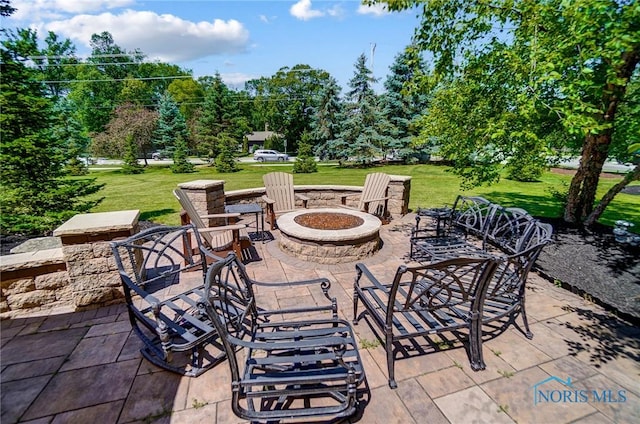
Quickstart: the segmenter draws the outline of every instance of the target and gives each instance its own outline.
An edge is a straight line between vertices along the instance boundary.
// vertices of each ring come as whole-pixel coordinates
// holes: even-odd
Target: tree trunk
[[[625,85],[619,85],[607,83],[603,91],[602,103],[607,108],[602,111],[601,121],[611,123],[611,127],[599,134],[588,134],[585,138],[579,166],[577,171],[571,182],[564,213],[564,220],[573,223],[581,222],[591,215],[595,200],[596,191],[603,165],[607,158],[609,148],[611,141],[617,108],[626,91],[627,85],[640,59],[640,46],[635,46],[632,50],[622,54],[622,65],[616,70],[616,76],[625,80]],[[596,222],[592,219],[591,223]]]
[[[585,226],[592,226],[599,218],[609,204],[618,193],[632,181],[640,179],[640,163],[635,168],[635,169],[627,173],[623,179],[623,180],[614,186],[604,195],[599,203],[595,208],[588,216],[584,222]]]
[[[602,134],[586,136],[578,169],[571,182],[564,214],[564,220],[568,222],[575,223],[582,222],[593,210],[600,173],[607,158],[609,146],[611,142],[611,133],[608,131]]]

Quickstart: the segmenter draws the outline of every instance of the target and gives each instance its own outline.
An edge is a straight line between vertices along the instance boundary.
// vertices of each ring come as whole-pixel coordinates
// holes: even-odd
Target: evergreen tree
[[[239,111],[233,103],[230,91],[221,78],[220,74],[216,73],[215,77],[210,81],[206,81],[205,100],[197,125],[197,146],[199,154],[204,156],[211,162],[226,148],[228,143],[235,141],[236,145],[242,145],[242,138],[248,130],[247,120],[239,115]]]
[[[175,149],[173,155],[173,163],[170,167],[173,173],[191,173],[195,171],[195,166],[188,159],[188,147],[186,142],[182,137],[178,137],[175,143]]]
[[[415,60],[408,50],[396,56],[390,68],[391,72],[384,84],[385,92],[381,99],[382,111],[391,126],[391,139],[387,149],[397,150],[402,158],[407,159],[411,157],[426,157],[411,146],[412,137],[417,135],[416,122],[428,105],[428,96],[422,92],[407,90],[407,85],[412,82],[417,72],[423,72],[425,65],[421,55]]]
[[[0,83],[0,156],[0,175],[2,182],[0,189],[0,201],[2,205],[0,229],[4,233],[17,233],[40,234],[47,232],[77,213],[87,211],[101,200],[89,201],[82,200],[84,196],[97,192],[103,186],[94,184],[92,179],[72,180],[65,179],[64,165],[68,158],[63,140],[53,136],[52,130],[60,116],[54,113],[53,103],[46,95],[46,87],[38,82],[38,72],[27,65],[30,56],[39,55],[36,32],[28,29],[20,29],[15,32],[5,30],[6,38],[2,40],[0,67],[1,78]]]
[[[123,160],[122,172],[126,174],[139,174],[144,172],[144,168],[138,161],[138,146],[132,133],[130,133],[126,136],[125,143],[125,152]]]
[[[229,173],[238,171],[234,153],[237,148],[237,144],[235,140],[227,134],[223,132],[224,133],[219,134],[219,145],[220,151],[215,160],[215,166],[217,171],[223,173]]]
[[[330,78],[328,83],[321,92],[318,106],[313,116],[311,126],[312,130],[310,137],[313,142],[316,146],[316,153],[322,160],[328,157],[327,147],[327,143],[336,139],[341,130],[341,122],[342,104],[340,98],[340,93],[341,89],[334,78]]]
[[[349,83],[350,91],[346,94],[349,102],[346,106],[343,124],[343,129],[335,140],[327,143],[327,149],[341,159],[353,160],[363,165],[369,165],[376,156],[381,156],[392,139],[387,134],[391,133],[391,127],[382,112],[376,95],[371,86],[375,80],[366,66],[366,58],[363,54],[358,57],[355,67],[355,74]]]
[[[311,143],[311,138],[309,132],[304,132],[301,138],[298,149],[298,154],[295,162],[293,166],[293,173],[310,173],[317,172],[317,164],[316,164]]]
[[[176,103],[167,91],[159,98],[158,117],[158,122],[154,136],[156,147],[172,153],[176,148],[177,140],[182,138],[185,151],[187,146],[188,134],[185,118],[180,111]]]

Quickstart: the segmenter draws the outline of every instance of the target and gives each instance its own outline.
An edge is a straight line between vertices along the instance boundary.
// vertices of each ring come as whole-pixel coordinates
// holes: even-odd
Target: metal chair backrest
[[[459,195],[456,200],[453,207],[452,225],[466,232],[482,238],[487,227],[492,218],[495,211],[498,206],[486,199],[481,197],[472,197]]]
[[[285,172],[273,172],[263,175],[263,181],[267,197],[275,201],[273,208],[274,212],[276,213],[288,211],[292,211],[296,209],[294,192],[293,175]]]
[[[117,268],[125,286],[141,294],[139,288],[143,288],[147,291],[154,286],[165,286],[176,283],[180,273],[203,266],[203,276],[206,271],[206,265],[199,254],[198,249],[192,249],[190,235],[194,234],[196,247],[202,246],[198,233],[192,225],[173,227],[160,226],[150,228],[121,241],[116,241],[111,243]],[[125,295],[130,302],[130,293],[125,289]],[[187,247],[183,251],[183,246]]]
[[[487,226],[483,240],[485,250],[487,241],[508,254],[514,254],[523,250],[522,247],[532,228],[538,222],[522,208],[504,208],[497,206],[492,217]]]
[[[490,258],[457,258],[432,263],[427,265],[412,267],[401,266],[396,273],[393,283],[390,290],[386,317],[387,325],[392,328],[398,312],[406,312],[433,314],[442,309],[465,311],[469,315],[463,318],[471,320],[474,313],[481,313],[483,300],[487,285],[495,271],[498,261]],[[448,325],[445,321],[432,324],[438,327],[438,331],[443,331]],[[457,328],[460,324],[452,322]]]

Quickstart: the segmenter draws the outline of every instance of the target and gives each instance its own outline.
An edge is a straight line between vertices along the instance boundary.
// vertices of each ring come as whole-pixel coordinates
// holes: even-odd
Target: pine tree
[[[330,78],[328,83],[321,92],[318,106],[315,113],[311,124],[312,130],[310,137],[316,146],[316,154],[322,159],[328,158],[327,143],[336,139],[341,130],[341,125],[342,103],[340,99],[340,93],[341,89],[334,78]]]
[[[366,58],[363,53],[357,60],[355,74],[349,83],[350,91],[346,94],[349,102],[346,106],[343,124],[343,129],[335,140],[327,143],[328,149],[342,159],[352,160],[364,165],[370,165],[376,156],[381,156],[390,142],[390,138],[387,134],[391,133],[391,126],[382,113],[377,96],[370,85],[375,81],[366,65]]]
[[[229,173],[238,171],[238,169],[235,158],[234,152],[237,147],[237,144],[234,139],[224,132],[219,135],[219,145],[220,151],[215,160],[215,166],[217,171],[223,173]]]
[[[421,92],[409,92],[404,85],[411,82],[417,71],[423,70],[425,66],[421,57],[412,62],[413,57],[405,51],[397,56],[390,68],[391,72],[384,84],[385,92],[381,99],[382,111],[391,126],[391,141],[387,148],[399,151],[401,157],[405,158],[425,156],[410,146],[412,137],[416,135],[415,124],[417,120],[426,109],[428,105],[428,96]]]
[[[175,149],[173,155],[173,163],[170,168],[173,173],[190,173],[195,172],[195,165],[188,160],[188,147],[186,143],[182,137],[178,137],[175,143]]]
[[[189,138],[186,122],[176,103],[167,91],[159,98],[158,117],[158,124],[154,136],[156,147],[163,150],[168,154],[172,154],[176,148],[177,140],[182,139],[186,148],[186,142]]]
[[[310,134],[307,132],[303,132],[298,148],[298,154],[295,162],[293,166],[293,173],[312,173],[317,172],[317,165],[313,154]]]
[[[123,160],[122,172],[126,174],[139,174],[144,172],[144,168],[138,161],[138,146],[134,138],[133,134],[129,133],[126,137],[125,144],[125,152]]]
[[[94,180],[89,179],[73,180],[66,179],[64,165],[68,158],[63,140],[52,135],[52,128],[62,123],[55,121],[61,117],[54,112],[52,101],[46,97],[46,87],[39,82],[38,73],[27,65],[30,56],[38,55],[37,35],[33,30],[21,29],[16,32],[6,31],[2,42],[0,66],[0,108],[2,112],[0,116],[0,169],[0,202],[2,206],[0,224],[2,233],[44,234],[75,214],[86,211],[101,201],[83,201],[84,196],[97,192],[103,186],[94,184]]]

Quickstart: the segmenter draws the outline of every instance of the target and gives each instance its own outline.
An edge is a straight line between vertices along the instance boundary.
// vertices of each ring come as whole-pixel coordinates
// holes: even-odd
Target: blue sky
[[[297,64],[305,64],[328,71],[344,89],[354,72],[355,61],[361,53],[365,53],[376,77],[380,79],[379,90],[396,55],[408,45],[418,21],[415,11],[388,13],[379,6],[369,7],[362,6],[359,1],[305,0],[146,0],[12,0],[12,6],[19,10],[2,25],[8,27],[34,27],[43,38],[48,30],[73,41],[81,58],[88,54],[91,34],[109,30],[118,45],[128,50],[139,48],[151,59],[168,61],[192,70],[195,76],[212,75],[218,70],[227,84],[240,88],[247,79],[272,75],[283,66],[292,67]]]

